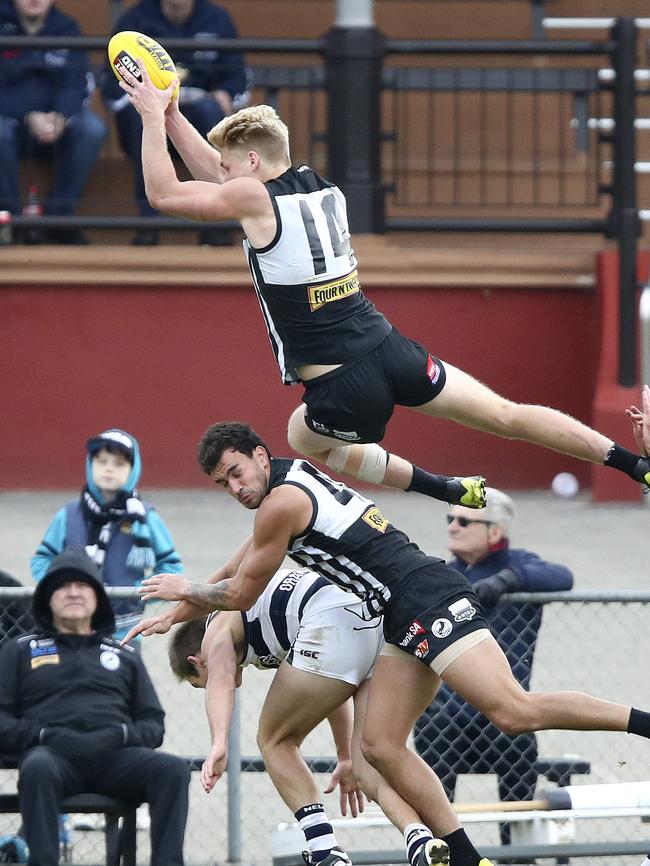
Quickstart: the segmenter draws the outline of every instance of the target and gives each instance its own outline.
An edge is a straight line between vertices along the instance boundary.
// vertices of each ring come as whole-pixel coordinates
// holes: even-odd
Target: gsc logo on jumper
[[[318,310],[326,304],[343,299],[359,292],[360,286],[357,270],[353,272],[343,279],[338,280],[325,284],[314,286],[308,286],[308,296],[310,308],[312,312]]]

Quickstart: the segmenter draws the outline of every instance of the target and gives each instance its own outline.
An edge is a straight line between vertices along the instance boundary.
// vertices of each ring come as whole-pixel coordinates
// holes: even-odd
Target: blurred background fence
[[[587,591],[547,596],[514,596],[521,601],[544,604],[542,623],[533,668],[532,687],[539,690],[578,689],[626,704],[647,705],[645,660],[650,654],[650,637],[647,627],[650,591]],[[271,829],[292,817],[275,792],[266,774],[261,771],[255,736],[257,718],[273,673],[247,669],[239,695],[240,721],[231,741],[241,752],[241,773],[222,781],[208,797],[200,787],[197,773],[192,773],[190,813],[186,845],[186,863],[191,866],[241,860],[246,865],[269,864]],[[570,784],[616,783],[649,780],[647,741],[621,733],[544,731],[537,735],[539,757],[578,756],[589,764],[589,775],[574,775]],[[203,707],[203,693],[174,681],[166,661],[166,638],[152,638],[142,641],[143,656],[167,714],[164,749],[187,756],[204,755],[209,747],[209,735]],[[596,819],[576,823],[576,841],[650,840],[650,828],[637,817]],[[498,800],[496,777],[484,773],[460,776],[455,798],[457,802]],[[340,830],[340,843],[352,847],[399,849],[402,837],[395,829],[378,827],[364,837],[362,847],[355,829]],[[100,862],[104,843],[100,831],[73,831],[73,862],[81,864]],[[32,589],[0,589],[3,629],[31,624],[22,618],[19,597],[28,598]],[[311,756],[331,756],[334,750],[328,729],[322,725],[306,742],[302,753]],[[470,836],[482,845],[498,845],[498,827],[494,824],[471,824]],[[138,831],[138,863],[148,863],[148,833]],[[19,816],[0,816],[0,832],[14,832],[19,824]],[[12,790],[15,785],[15,770],[0,773],[2,791]],[[330,795],[325,798],[331,817],[338,815],[337,799]],[[638,857],[616,857],[619,866],[638,864]],[[539,778],[538,791],[552,786],[545,778]]]

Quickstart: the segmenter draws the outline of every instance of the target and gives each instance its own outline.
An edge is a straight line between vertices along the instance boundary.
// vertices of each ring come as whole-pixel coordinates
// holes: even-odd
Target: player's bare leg
[[[436,417],[451,419],[466,426],[508,438],[523,440],[587,461],[620,469],[640,483],[650,485],[650,461],[633,454],[607,437],[568,415],[550,407],[537,405],[516,403],[501,396],[479,381],[463,371],[445,362],[447,376],[444,388],[434,400],[417,407],[417,411]]]
[[[455,477],[431,474],[415,466],[403,458],[386,451],[378,444],[349,444],[315,433],[305,423],[305,407],[301,405],[293,413],[288,424],[288,441],[290,446],[299,453],[323,463],[333,470],[365,482],[423,493],[439,500],[472,508],[482,508],[485,504],[485,481],[481,476]],[[414,487],[414,478],[418,483]]]
[[[464,653],[447,667],[443,675],[444,682],[466,701],[480,711],[505,733],[512,736],[526,732],[550,729],[628,731],[631,708],[576,691],[538,692],[526,692],[514,677],[506,657],[494,638],[490,636]]]
[[[284,661],[275,675],[260,715],[258,731],[258,743],[269,775],[276,789],[289,808],[294,812],[301,807],[319,800],[320,794],[315,779],[302,758],[299,749],[305,737],[324,719],[351,696],[355,690],[354,686],[341,680],[327,678],[293,668]]]
[[[419,755],[407,747],[407,740],[416,720],[433,699],[441,681],[432,670],[413,657],[400,652],[398,656],[379,655],[370,683],[366,718],[361,737],[361,749],[363,756],[396,793],[418,812],[423,824],[446,843],[451,853],[451,865],[466,864],[489,866],[488,861],[483,861],[463,830],[438,777]],[[396,808],[394,798],[391,807]]]
[[[380,655],[375,666],[370,683],[366,718],[362,733],[361,751],[367,761],[406,802],[415,806],[423,821],[439,837],[459,829],[460,823],[450,804],[443,787],[437,776],[424,760],[407,746],[408,738],[416,720],[431,702],[440,685],[440,680],[433,671],[417,660],[404,653],[404,659]]]
[[[449,848],[443,840],[435,839],[431,829],[423,822],[419,812],[403,799],[373,767],[365,759],[361,750],[361,737],[367,714],[367,706],[370,681],[366,680],[358,689],[354,697],[354,724],[352,740],[352,759],[355,775],[362,790],[369,800],[376,803],[391,822],[404,836],[407,858],[413,866],[426,866],[446,863],[449,855]]]

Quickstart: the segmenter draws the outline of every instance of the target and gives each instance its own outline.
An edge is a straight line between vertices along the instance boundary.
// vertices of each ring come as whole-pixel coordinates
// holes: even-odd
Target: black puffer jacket
[[[33,599],[33,611],[38,631],[7,642],[0,653],[0,747],[1,751],[21,754],[37,744],[47,745],[75,760],[93,761],[104,758],[112,751],[127,746],[157,747],[161,744],[164,732],[164,713],[140,656],[130,647],[122,647],[109,637],[115,626],[110,603],[103,586],[98,579],[95,566],[82,549],[68,549],[57,557],[36,589]],[[88,635],[64,634],[54,629],[49,605],[50,595],[67,578],[88,582],[97,592],[98,604],[93,620],[94,633]]]

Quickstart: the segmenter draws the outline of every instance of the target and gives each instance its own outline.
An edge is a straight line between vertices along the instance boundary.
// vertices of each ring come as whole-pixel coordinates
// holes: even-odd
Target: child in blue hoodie
[[[112,428],[87,441],[86,484],[80,497],[60,508],[49,526],[31,562],[32,575],[36,582],[42,578],[54,557],[67,547],[74,545],[83,546],[99,568],[106,586],[138,586],[143,578],[153,573],[182,573],[183,567],[168,529],[155,509],[141,499],[136,489],[141,473],[141,460],[138,441],[126,431]],[[113,605],[116,621],[116,638],[121,638],[142,616],[143,604],[138,598],[114,599]]]

